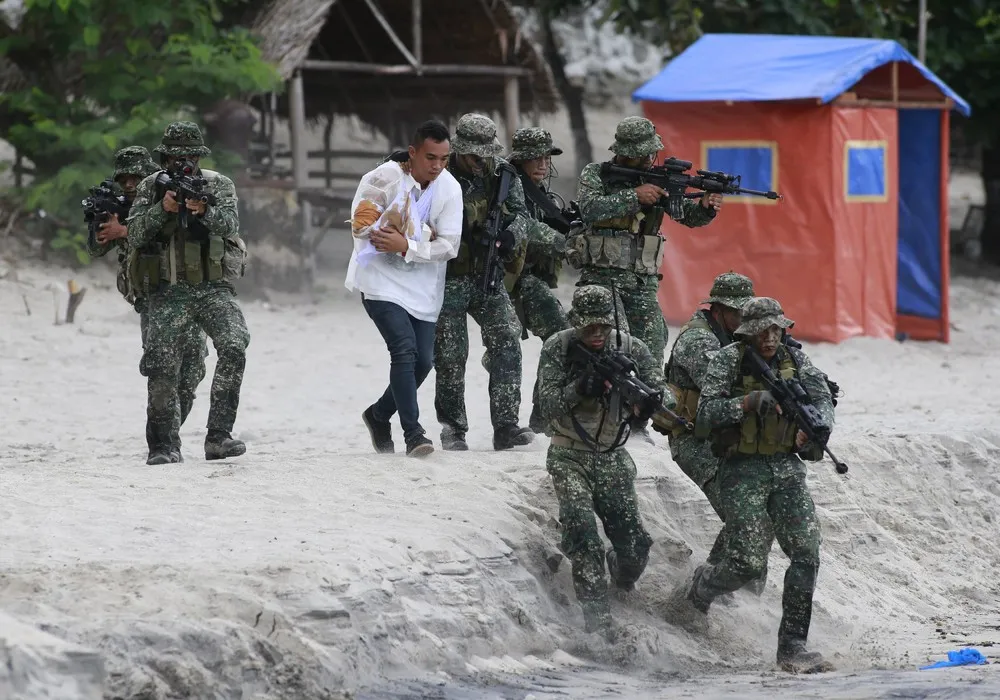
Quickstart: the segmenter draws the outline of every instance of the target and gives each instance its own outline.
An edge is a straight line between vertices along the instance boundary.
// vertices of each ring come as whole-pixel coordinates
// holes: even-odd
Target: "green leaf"
[[[108,133],[103,135],[103,140],[109,149],[113,151],[116,150],[118,141],[117,137],[113,133]]]
[[[83,39],[85,44],[90,47],[95,47],[100,43],[101,33],[101,27],[94,25],[89,25],[84,28],[83,33]]]
[[[70,7],[73,3],[73,0],[56,0],[58,8],[64,12],[68,12]]]

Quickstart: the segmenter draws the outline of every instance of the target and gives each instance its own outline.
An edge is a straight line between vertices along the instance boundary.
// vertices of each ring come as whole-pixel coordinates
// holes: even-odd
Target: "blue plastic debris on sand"
[[[943,660],[931,665],[921,667],[920,670],[968,665],[981,665],[989,663],[987,659],[979,650],[972,648],[964,648],[956,651],[948,651],[948,660]]]

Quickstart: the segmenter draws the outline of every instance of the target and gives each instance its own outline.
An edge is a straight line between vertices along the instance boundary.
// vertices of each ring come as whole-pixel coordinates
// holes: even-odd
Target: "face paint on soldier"
[[[656,154],[653,153],[643,157],[629,158],[618,156],[615,157],[615,161],[624,166],[629,168],[647,170],[652,166],[655,160]]]
[[[751,341],[753,347],[765,360],[769,360],[774,357],[776,353],[781,340],[782,330],[778,325],[773,325],[754,336]]]
[[[548,177],[550,171],[551,161],[550,156],[543,156],[543,157],[526,160],[521,163],[521,168],[534,184],[539,185]]]
[[[460,154],[457,158],[457,163],[460,169],[475,175],[483,175],[489,168],[492,158],[486,159],[474,154]]]
[[[168,170],[180,161],[191,161],[197,169],[198,167],[200,156],[194,155],[167,155],[164,160],[164,164]]]
[[[142,178],[136,175],[123,175],[118,178],[117,182],[122,188],[126,198],[130,201],[134,198],[137,187]]]
[[[582,342],[593,350],[602,350],[604,347],[612,331],[612,326],[603,324],[592,324],[580,329],[577,331]]]
[[[713,316],[718,323],[731,335],[737,329],[741,322],[742,315],[740,310],[727,307],[720,304],[713,311]]]

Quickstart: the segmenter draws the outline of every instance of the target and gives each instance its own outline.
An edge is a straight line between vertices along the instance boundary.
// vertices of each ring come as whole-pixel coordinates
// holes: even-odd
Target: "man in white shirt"
[[[377,453],[394,453],[390,420],[398,410],[408,456],[423,457],[434,451],[419,422],[417,390],[433,366],[436,323],[443,303],[446,263],[457,255],[462,233],[463,204],[461,187],[446,168],[450,153],[450,135],[444,123],[432,119],[418,127],[407,152],[394,155],[363,177],[352,204],[352,229],[355,247],[344,286],[361,292],[364,307],[385,340],[391,359],[389,386],[381,397],[361,414]]]

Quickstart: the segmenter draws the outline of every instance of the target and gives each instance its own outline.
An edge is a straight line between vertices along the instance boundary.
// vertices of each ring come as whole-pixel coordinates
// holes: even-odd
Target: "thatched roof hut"
[[[468,111],[510,115],[514,112],[551,113],[559,101],[550,70],[538,50],[521,33],[508,0],[272,0],[252,23],[266,58],[277,65],[282,76],[290,80],[300,71],[306,118],[352,114],[386,134],[394,134],[398,124],[434,116],[447,120]],[[291,90],[278,99],[278,113],[289,114]]]

